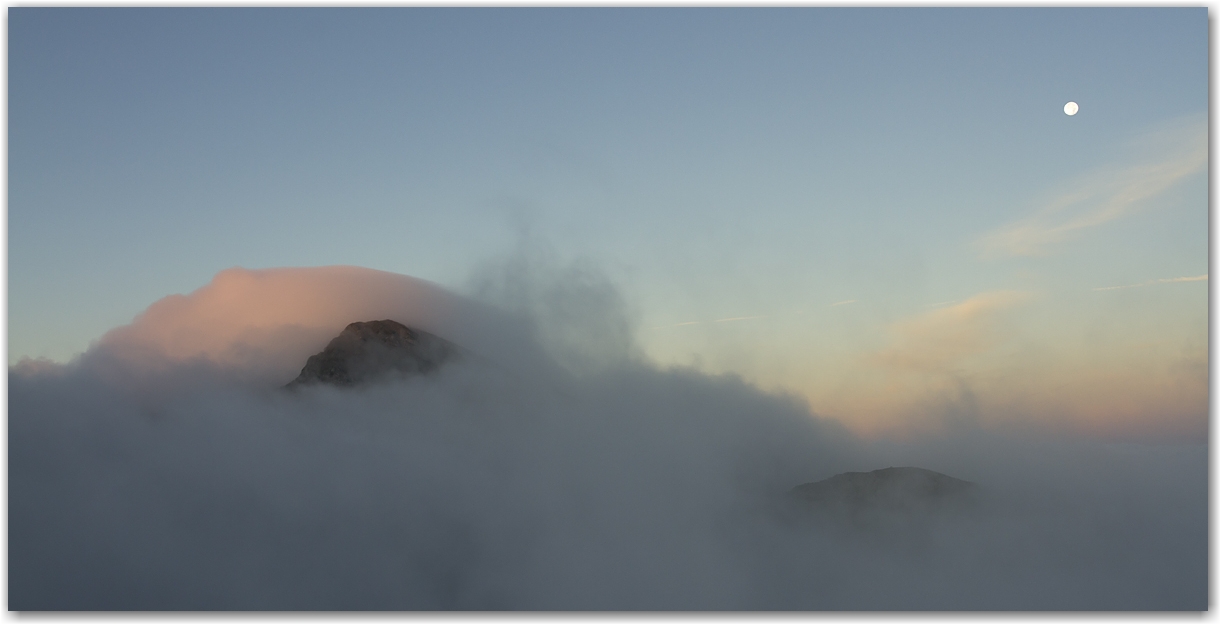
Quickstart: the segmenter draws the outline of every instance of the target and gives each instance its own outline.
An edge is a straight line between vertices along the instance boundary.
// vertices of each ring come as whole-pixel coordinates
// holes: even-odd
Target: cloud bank
[[[129,326],[116,329],[67,366],[25,362],[9,370],[9,609],[424,609],[735,609],[1205,609],[1207,605],[1206,447],[1117,445],[1005,435],[965,427],[931,440],[863,442],[792,396],[761,391],[737,378],[655,367],[638,356],[623,302],[609,282],[587,267],[545,266],[518,258],[490,266],[474,281],[477,300],[407,277],[348,267],[224,272],[198,292],[159,301]],[[830,531],[808,524],[784,496],[791,487],[837,473],[913,464],[977,482],[988,495],[979,512],[889,534]],[[348,321],[391,318],[452,340],[480,355],[432,376],[361,388],[278,389]]]
[[[306,357],[318,351],[351,321],[390,318],[408,319],[411,325],[471,346],[495,358],[535,361],[539,354],[530,351],[536,346],[518,320],[418,278],[356,267],[332,266],[328,267],[251,270],[235,268],[220,272],[209,284],[187,295],[171,295],[154,303],[130,324],[107,332],[83,359],[112,358],[120,368],[138,370],[191,363],[214,367],[260,383],[294,378]]]

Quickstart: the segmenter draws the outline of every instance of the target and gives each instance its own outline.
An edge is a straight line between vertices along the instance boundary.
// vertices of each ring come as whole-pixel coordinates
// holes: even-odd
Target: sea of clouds
[[[796,396],[764,392],[738,378],[653,366],[635,348],[629,306],[597,269],[523,253],[482,267],[462,296],[414,278],[351,267],[225,271],[195,293],[165,298],[66,365],[26,360],[9,370],[9,608],[13,610],[132,609],[416,610],[1183,609],[1207,609],[1207,445],[1120,444],[964,426],[924,438],[868,441],[815,414]],[[784,494],[792,487],[844,471],[917,465],[976,482],[984,495],[980,509],[895,532],[839,531],[806,522]],[[432,375],[366,387],[281,389],[347,323],[385,318],[438,334],[475,354]]]

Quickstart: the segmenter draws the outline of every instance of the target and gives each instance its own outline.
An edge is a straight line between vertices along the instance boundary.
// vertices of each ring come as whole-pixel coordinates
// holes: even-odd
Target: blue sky
[[[1001,387],[1020,387],[1085,420],[1077,403],[1054,393],[1046,361],[1076,372],[1128,364],[1080,385],[1102,395],[1140,379],[1150,406],[1194,388],[1167,410],[1206,416],[1206,378],[1199,403],[1197,360],[1206,363],[1207,281],[1158,281],[1207,275],[1207,157],[1196,154],[1208,109],[1207,9],[344,9],[9,9],[9,362],[28,356],[66,360],[164,295],[193,291],[222,269],[350,264],[411,275],[460,289],[478,263],[512,248],[523,226],[563,256],[592,258],[616,280],[636,311],[641,347],[660,363],[693,365],[804,394],[817,411],[889,424],[960,385],[963,374],[997,411],[1018,409]],[[967,344],[937,376],[900,381],[876,368],[899,348],[922,349],[917,332],[933,332],[935,345]],[[978,321],[973,338],[941,335],[940,323],[960,329]],[[1034,247],[1013,244],[1016,230],[1040,238]],[[902,397],[897,406],[875,402],[882,391]],[[1079,115],[1062,113],[1068,100],[1080,103]]]

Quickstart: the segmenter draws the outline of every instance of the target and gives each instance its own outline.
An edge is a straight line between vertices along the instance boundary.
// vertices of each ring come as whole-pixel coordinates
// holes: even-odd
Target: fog
[[[811,412],[802,398],[760,390],[737,377],[655,367],[634,347],[630,306],[595,267],[559,263],[525,253],[482,267],[462,296],[420,280],[350,267],[224,272],[200,291],[159,301],[130,325],[113,331],[68,365],[25,360],[9,373],[9,609],[480,610],[1207,609],[1207,446],[1118,444],[964,425],[922,439],[866,440]],[[859,531],[812,524],[785,494],[794,486],[842,473],[910,464],[977,483],[983,503],[975,510],[917,522],[894,518],[895,531]],[[348,322],[390,318],[450,339],[474,354],[431,375],[365,387],[281,389]]]

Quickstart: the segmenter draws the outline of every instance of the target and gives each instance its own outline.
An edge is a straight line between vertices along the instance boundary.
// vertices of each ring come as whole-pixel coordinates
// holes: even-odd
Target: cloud
[[[515,339],[523,333],[520,328],[507,326],[522,321],[491,311],[487,306],[459,296],[435,284],[412,277],[352,266],[332,266],[311,268],[229,269],[218,273],[210,283],[187,295],[171,295],[154,303],[128,325],[109,331],[85,357],[121,360],[125,368],[156,367],[169,363],[202,362],[260,381],[290,380],[298,373],[304,358],[318,351],[353,319],[366,320],[392,318],[475,348],[487,356],[518,359],[538,356],[530,353],[533,343]]]
[[[706,322],[715,323],[732,322],[736,321],[749,320],[763,318],[769,318],[771,315],[758,315],[754,316],[732,317],[727,318],[717,319]],[[651,327],[655,329],[685,326],[705,323],[705,321],[690,321],[669,325]]]
[[[1116,286],[1094,288],[1095,291],[1101,291],[1123,289],[1139,287],[1161,283],[1176,283],[1185,282],[1208,281],[1208,274],[1198,276],[1169,278],[1163,278],[1135,284]]]
[[[855,303],[858,301],[853,299],[854,300],[847,300],[833,303],[828,307],[833,307]]]
[[[1157,279],[1158,282],[1171,283],[1183,282],[1206,281],[1208,280],[1208,274],[1202,274],[1204,275],[1186,277],[1168,278]]]
[[[1090,229],[1130,214],[1146,206],[1148,200],[1172,187],[1187,177],[1204,170],[1208,161],[1208,126],[1206,118],[1189,117],[1169,124],[1142,137],[1136,142],[1140,152],[1154,154],[1140,162],[1127,166],[1100,170],[1080,180],[1070,189],[1049,201],[1032,215],[1001,227],[980,237],[974,244],[983,257],[1047,255],[1053,247]]]
[[[873,356],[873,361],[889,368],[928,371],[946,371],[963,359],[987,351],[1003,339],[998,322],[1000,313],[1030,299],[1030,293],[1011,291],[997,291],[979,294],[954,305],[933,310],[891,325],[891,344]]]
[[[253,609],[293,610],[794,609],[1205,609],[1207,605],[1207,447],[1118,446],[963,430],[900,444],[862,441],[787,394],[764,392],[738,378],[659,368],[632,356],[629,318],[610,282],[588,266],[559,266],[517,256],[479,272],[476,301],[412,279],[347,267],[226,272],[197,292],[163,301],[68,365],[26,361],[9,372],[9,608],[16,610]],[[893,465],[918,465],[977,482],[989,495],[977,515],[881,538],[867,532],[844,539],[781,513],[788,488],[848,470],[869,470]],[[435,376],[363,388],[278,391],[279,374],[312,337],[276,342],[284,327],[318,330],[379,316],[419,324],[484,356],[444,368]],[[932,335],[941,322],[978,323],[1021,297],[991,292],[909,327]]]

